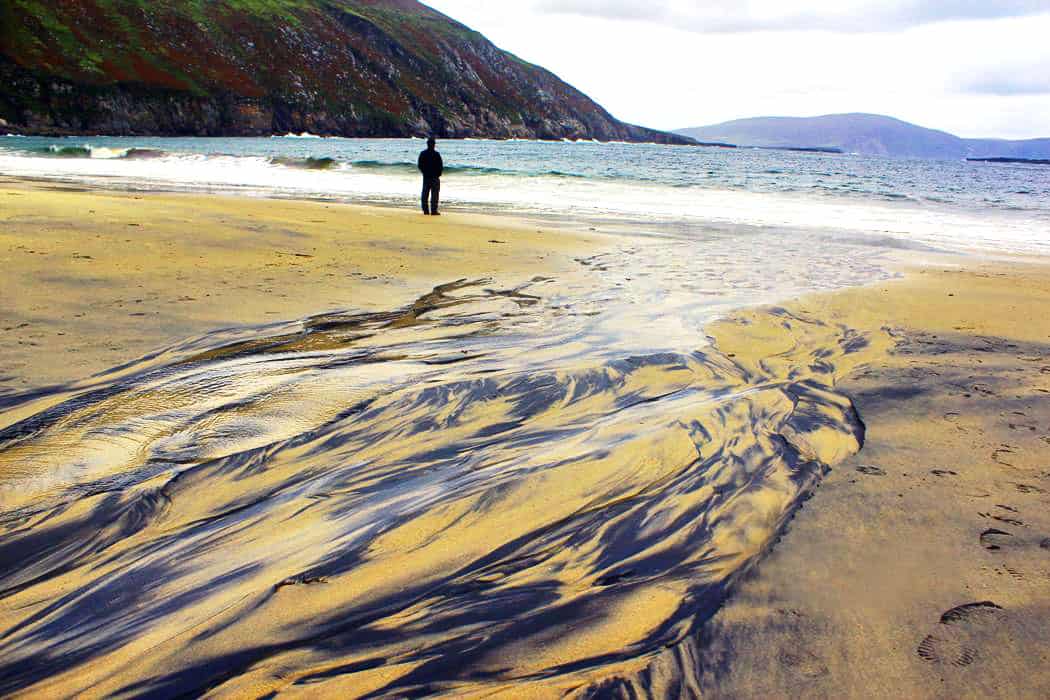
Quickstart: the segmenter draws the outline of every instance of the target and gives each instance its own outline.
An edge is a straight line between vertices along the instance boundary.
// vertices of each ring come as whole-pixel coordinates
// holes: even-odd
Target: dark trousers
[[[423,177],[422,200],[422,209],[425,214],[438,213],[439,204],[440,182],[440,177],[431,177],[433,178]]]

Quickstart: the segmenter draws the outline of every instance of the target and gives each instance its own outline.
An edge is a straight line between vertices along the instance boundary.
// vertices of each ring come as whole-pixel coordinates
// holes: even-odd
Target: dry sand
[[[838,380],[837,388],[852,397],[868,429],[864,450],[834,469],[770,555],[700,634],[703,695],[714,697],[1050,697],[1050,295],[1050,271],[1046,266],[961,263],[908,269],[904,281],[804,299],[789,305],[797,313],[852,327],[889,351],[865,352],[864,362]],[[742,340],[737,330],[720,343],[729,352]]]
[[[407,304],[436,285],[465,277],[520,281],[541,271],[557,273],[572,264],[572,255],[595,251],[597,239],[515,220],[453,213],[435,218],[407,211],[329,203],[173,194],[134,194],[95,191],[83,187],[0,180],[0,384],[0,394],[79,379],[135,358],[167,344],[219,328],[269,323],[335,310],[388,310]]]

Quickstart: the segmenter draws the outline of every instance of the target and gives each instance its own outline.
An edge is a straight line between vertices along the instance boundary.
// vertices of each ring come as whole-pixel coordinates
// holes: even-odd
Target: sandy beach
[[[0,262],[6,269],[0,284],[3,369],[0,374],[0,392],[13,392],[81,379],[177,341],[220,328],[257,325],[336,310],[368,311],[401,307],[433,287],[462,277],[524,281],[541,269],[556,272],[572,265],[572,256],[595,253],[596,243],[584,233],[553,235],[522,221],[471,214],[453,214],[426,220],[415,212],[328,203],[213,196],[138,194],[96,190],[78,185],[0,180]]]
[[[700,634],[704,696],[735,697],[786,694],[809,697],[1046,697],[1050,690],[1050,632],[1046,624],[1050,594],[1050,317],[1044,312],[1050,293],[1050,272],[1044,263],[999,264],[956,258],[941,264],[908,269],[900,282],[801,300],[788,307],[828,323],[846,324],[884,346],[836,383],[852,399],[867,426],[864,450],[833,469],[768,558]]]
[[[0,187],[2,375],[1,478],[30,491],[6,496],[19,510],[0,549],[7,570],[0,626],[12,632],[4,695],[165,693],[190,681],[226,698],[280,691],[315,695],[585,696],[760,697],[1044,697],[1049,691],[1050,451],[1050,269],[1042,264],[929,255],[921,266],[895,258],[902,278],[734,312],[706,328],[694,354],[635,356],[599,365],[576,351],[584,332],[537,344],[525,361],[513,349],[534,325],[546,278],[563,297],[626,245],[617,237],[455,213],[438,221],[391,209],[198,195],[124,194],[10,181]],[[29,471],[55,462],[60,447],[80,471],[41,486]],[[551,312],[566,323],[598,312],[559,300]],[[220,328],[266,327],[176,346]],[[88,376],[144,358],[109,378]],[[376,496],[391,484],[413,497]],[[485,278],[483,288],[452,283]]]

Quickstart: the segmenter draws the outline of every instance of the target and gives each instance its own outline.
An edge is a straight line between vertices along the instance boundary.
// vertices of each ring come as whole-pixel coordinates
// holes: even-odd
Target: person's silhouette
[[[423,177],[422,200],[422,207],[423,213],[438,216],[440,185],[440,178],[443,172],[443,162],[440,154],[435,148],[436,140],[430,137],[427,142],[427,149],[421,152],[418,159],[418,167]]]

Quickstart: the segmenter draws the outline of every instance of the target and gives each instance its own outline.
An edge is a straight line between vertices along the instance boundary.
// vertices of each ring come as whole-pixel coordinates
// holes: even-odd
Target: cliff
[[[499,49],[479,33],[414,0],[167,0],[2,0],[0,10],[0,128],[21,133],[220,136],[302,132],[348,136],[413,136],[621,140],[690,143],[690,139],[619,122],[593,101],[546,70]]]

